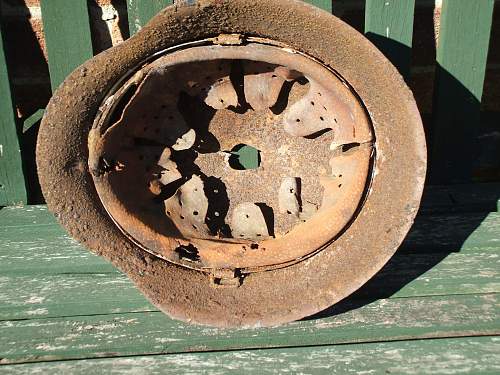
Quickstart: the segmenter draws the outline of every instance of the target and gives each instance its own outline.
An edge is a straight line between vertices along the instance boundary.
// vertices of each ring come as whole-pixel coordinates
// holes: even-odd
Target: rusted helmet
[[[169,315],[190,322],[220,326],[264,326],[280,324],[319,312],[349,295],[374,275],[396,250],[412,224],[418,207],[425,176],[426,154],[422,124],[412,95],[398,72],[368,40],[340,20],[307,4],[288,0],[262,2],[234,1],[198,1],[191,5],[167,7],[135,36],[86,62],[66,79],[49,103],[39,134],[37,160],[41,184],[48,205],[72,236],[122,270],[154,304]]]

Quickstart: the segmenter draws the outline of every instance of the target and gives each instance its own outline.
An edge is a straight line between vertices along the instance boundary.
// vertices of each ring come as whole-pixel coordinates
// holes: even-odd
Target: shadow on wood
[[[460,251],[464,243],[481,224],[487,216],[489,211],[496,211],[500,191],[483,200],[481,207],[468,208],[477,214],[464,216],[461,212],[442,223],[437,219],[429,221],[428,213],[426,208],[431,207],[440,199],[449,199],[453,202],[453,196],[445,192],[441,197],[424,193],[421,210],[410,233],[395,255],[377,275],[355,293],[333,306],[306,319],[317,319],[340,314],[391,296],[415,279],[433,268],[451,253]],[[433,127],[426,127],[426,136],[432,152],[429,165],[430,183],[436,181],[443,183],[470,181],[472,176],[472,166],[477,156],[476,137],[480,122],[480,100],[457,79],[438,64],[436,75],[439,88],[435,93]],[[411,51],[407,46],[380,35],[367,33],[367,35],[396,65],[403,66]],[[470,194],[482,195],[481,188],[478,184],[476,193],[472,185]],[[429,248],[418,246],[424,243],[432,244]],[[434,23],[429,22],[429,28]],[[402,75],[406,72],[403,68]]]

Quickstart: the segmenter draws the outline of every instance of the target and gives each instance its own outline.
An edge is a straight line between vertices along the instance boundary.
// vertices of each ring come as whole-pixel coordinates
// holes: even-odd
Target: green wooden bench
[[[21,125],[15,115],[3,45],[0,39],[0,206],[10,206],[0,210],[0,373],[100,373],[114,371],[120,373],[186,373],[274,373],[286,368],[293,373],[339,373],[371,371],[378,373],[438,373],[443,372],[500,373],[500,276],[500,215],[499,211],[500,183],[448,185],[454,181],[470,181],[471,161],[463,151],[479,123],[480,107],[494,0],[444,0],[438,49],[433,137],[430,144],[433,180],[443,185],[428,188],[414,228],[396,255],[376,277],[351,297],[317,316],[277,328],[226,330],[193,326],[170,320],[145,300],[124,275],[100,258],[91,254],[66,235],[44,206],[22,205],[29,202],[20,152]],[[69,72],[94,54],[86,0],[42,0],[41,7],[44,25],[52,88],[56,88]],[[415,0],[366,0],[365,33],[394,63],[405,77],[409,75]],[[167,0],[127,0],[130,32],[135,32],[158,11],[172,2]],[[35,125],[44,111],[40,111],[23,124],[25,128]],[[309,1],[331,12],[331,0]]]

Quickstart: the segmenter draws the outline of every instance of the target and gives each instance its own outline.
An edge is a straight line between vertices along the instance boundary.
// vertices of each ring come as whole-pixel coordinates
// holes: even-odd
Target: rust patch
[[[89,144],[91,166],[110,159],[121,168],[106,168],[94,180],[103,203],[122,231],[151,253],[173,262],[179,262],[178,247],[172,247],[172,239],[197,248],[197,261],[189,266],[201,269],[240,269],[247,273],[296,262],[315,252],[328,243],[353,219],[369,180],[372,140],[369,122],[362,105],[336,74],[313,59],[283,46],[271,46],[272,41],[249,42],[236,46],[192,46],[161,57],[141,67],[123,87],[136,87],[133,94],[122,88],[104,105],[115,109],[96,120],[94,128],[101,136],[92,135]],[[234,149],[247,145],[256,146],[259,161],[252,170],[234,166]],[[349,150],[349,157],[331,145],[345,146],[355,143],[364,147]],[[137,229],[137,221],[142,221],[141,230]],[[253,250],[250,241],[260,246]]]
[[[286,0],[266,1],[232,0],[201,0],[192,6],[178,6],[165,9],[137,34],[123,43],[98,55],[74,71],[56,91],[48,106],[38,134],[37,167],[43,192],[49,208],[71,235],[95,253],[106,258],[129,277],[153,304],[172,317],[192,323],[229,327],[252,327],[273,326],[311,315],[345,298],[372,277],[394,253],[411,226],[417,210],[425,178],[426,162],[425,140],[418,111],[411,93],[395,68],[366,38],[338,19],[303,2]],[[222,288],[215,286],[212,273],[193,269],[194,257],[181,251],[172,253],[172,261],[166,261],[149,253],[131,238],[152,229],[151,243],[141,244],[153,247],[162,240],[166,248],[174,249],[190,246],[170,220],[139,220],[133,215],[128,216],[133,232],[122,231],[97,196],[94,180],[106,175],[99,159],[89,159],[89,140],[102,138],[103,128],[92,130],[93,122],[107,113],[99,113],[112,87],[125,88],[123,78],[166,52],[171,53],[186,45],[200,46],[192,40],[205,40],[222,33],[232,33],[245,36],[242,48],[250,38],[275,41],[274,45],[287,45],[293,50],[307,53],[337,72],[345,87],[351,86],[368,111],[376,141],[376,153],[370,153],[374,166],[361,209],[336,237],[304,261],[265,267],[267,272],[242,273],[236,280],[243,280],[238,287]],[[302,215],[310,223],[320,212],[321,206],[302,198]],[[262,257],[269,251],[263,241],[241,245],[247,253]],[[332,154],[347,151],[333,140],[329,142]],[[68,163],[89,163],[89,168],[68,170]],[[362,135],[353,144],[355,152],[364,152]],[[221,265],[223,283],[235,278]],[[192,246],[198,250],[212,246],[217,251],[217,240],[207,240],[207,246]],[[146,185],[144,196],[158,198]],[[108,167],[123,167],[106,158]],[[168,227],[171,238],[158,235]],[[206,142],[202,149],[210,150],[214,143]],[[352,141],[352,132],[347,131],[345,138]],[[240,100],[242,86],[235,87]],[[327,159],[326,173],[332,173]],[[303,184],[301,196],[310,184]],[[287,245],[292,249],[297,245],[292,242]],[[138,88],[141,78],[133,84]],[[160,156],[165,148],[158,147]],[[117,200],[117,210],[123,209]],[[224,111],[217,110],[215,118]],[[214,230],[223,223],[215,223]]]

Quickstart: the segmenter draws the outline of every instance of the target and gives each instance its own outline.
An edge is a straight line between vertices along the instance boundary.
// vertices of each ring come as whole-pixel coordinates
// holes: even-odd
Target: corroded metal
[[[161,258],[196,269],[238,269],[247,273],[300,261],[330,243],[354,217],[370,179],[369,174],[373,148],[371,126],[363,105],[335,73],[308,56],[264,40],[255,41],[236,46],[214,46],[209,39],[203,45],[190,47],[158,58],[144,65],[114,93],[110,93],[101,110],[105,114],[97,120],[89,137],[90,165],[94,167],[94,181],[102,202],[121,230],[142,248]],[[258,150],[261,161],[256,169],[248,170],[236,166],[230,150],[249,144]],[[196,248],[195,257],[188,258],[178,248]]]
[[[128,276],[153,304],[170,316],[187,322],[227,327],[257,327],[277,325],[317,313],[353,293],[383,267],[404,239],[418,210],[426,169],[425,137],[414,98],[396,69],[366,38],[340,20],[301,1],[198,0],[187,5],[166,8],[134,37],[100,54],[75,70],[55,92],[47,108],[38,134],[37,167],[42,189],[49,208],[71,235],[96,254],[103,256]],[[201,229],[196,237],[186,234],[187,228],[169,219],[164,201],[202,185],[217,190],[217,179],[204,179],[197,169],[187,172],[195,163],[204,174],[223,180],[230,206],[217,216],[212,208],[215,196],[191,197],[185,202],[208,205],[206,215],[215,221],[191,222]],[[257,111],[244,101],[245,90],[256,108],[272,102],[277,88],[265,89],[266,96],[261,98],[245,88],[245,56],[235,56],[235,48],[255,53],[262,44],[273,49],[273,53],[249,60],[274,66],[268,71],[250,70],[262,89],[280,66],[304,76],[278,76],[289,96],[279,94],[273,107]],[[230,62],[220,81],[189,87],[190,78],[177,71],[174,89],[147,93],[147,76],[173,56],[172,69],[179,64],[179,53],[197,75],[207,72],[218,75],[216,60]],[[264,212],[263,199],[268,199],[275,215],[274,227],[265,240],[250,241],[229,236],[224,225],[232,226],[233,213],[242,203],[254,204],[241,211]],[[335,116],[316,123],[307,124],[307,137],[292,119],[308,119],[312,114],[304,97],[317,103],[311,83],[322,85],[331,95]],[[243,143],[260,151],[254,169],[241,169],[235,156]],[[349,115],[362,111],[371,125],[365,133]],[[262,222],[240,234],[265,235]],[[278,198],[293,178],[298,192]],[[152,117],[144,131],[141,108],[147,108]],[[270,243],[278,244],[286,252],[270,251]],[[205,55],[194,60],[198,48],[205,48]],[[154,120],[156,110],[170,113]],[[366,179],[350,172],[366,170]],[[164,83],[175,76],[158,74]],[[133,121],[122,122],[128,110]],[[339,215],[327,214],[332,204]],[[132,111],[134,94],[138,109]],[[308,227],[317,219],[323,224]],[[187,156],[198,153],[192,163]],[[163,188],[177,181],[170,191]],[[324,130],[327,120],[333,130]],[[237,256],[246,246],[245,257]]]

